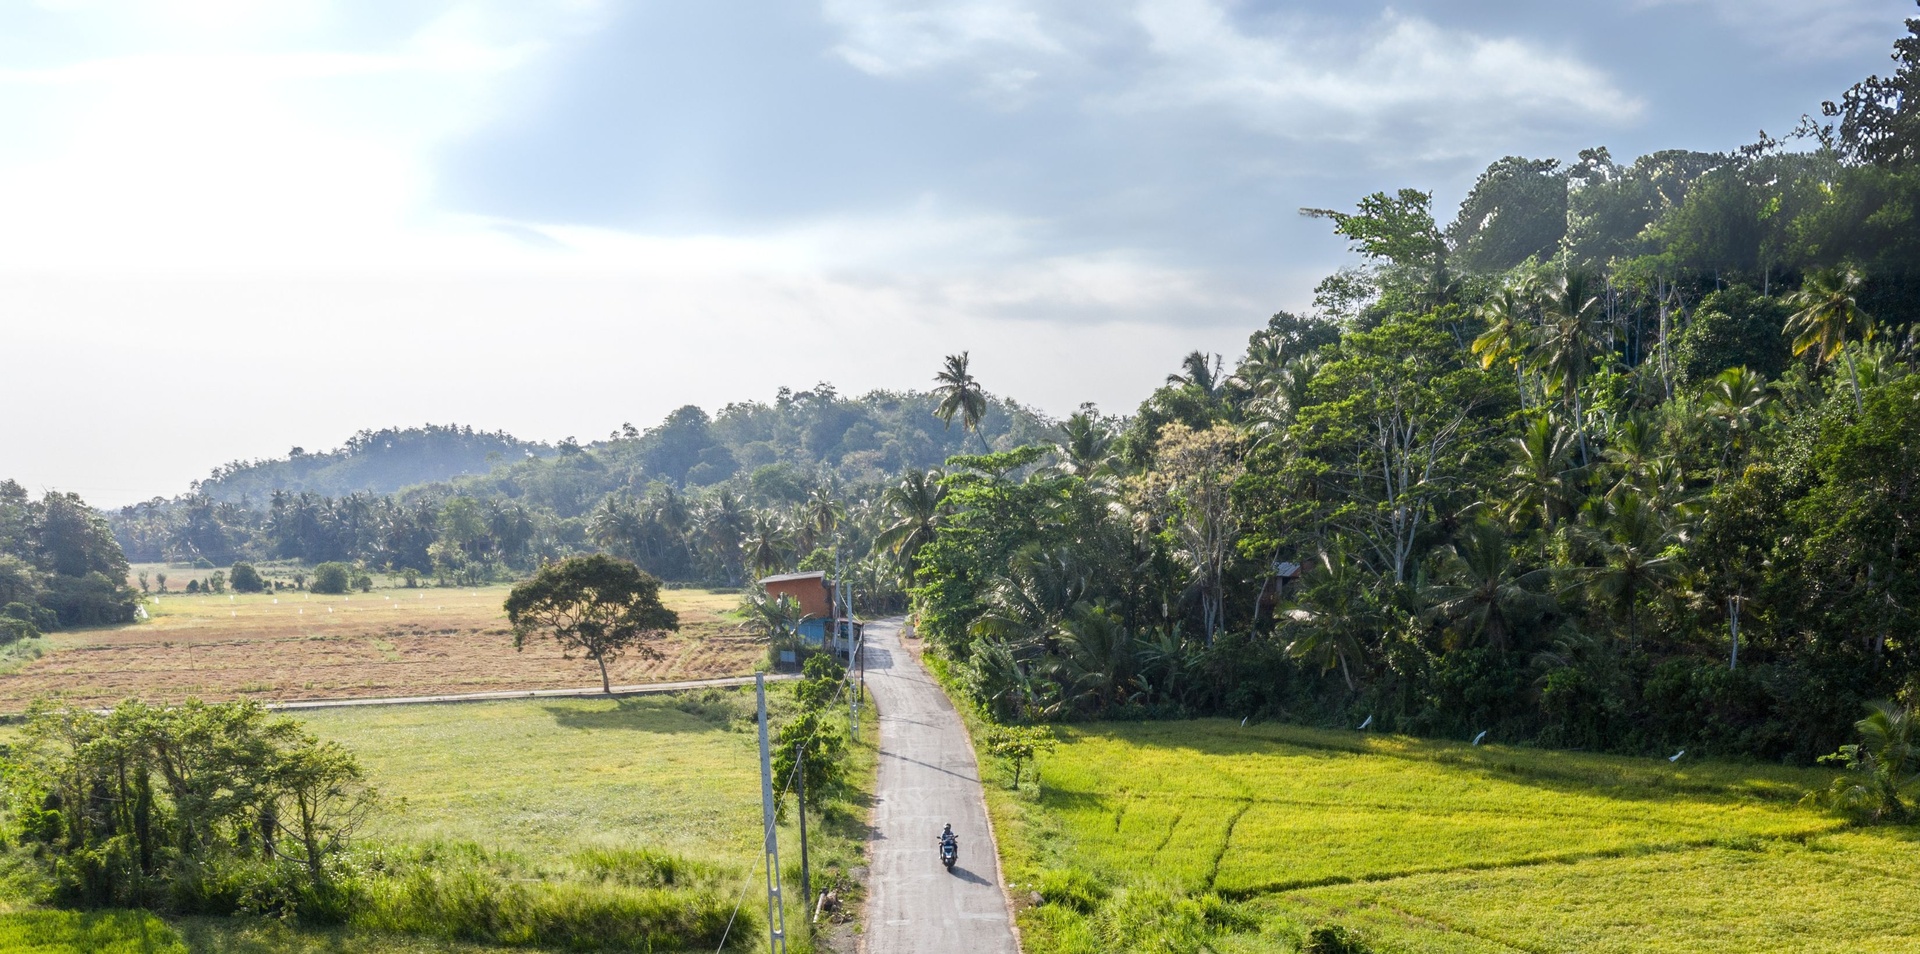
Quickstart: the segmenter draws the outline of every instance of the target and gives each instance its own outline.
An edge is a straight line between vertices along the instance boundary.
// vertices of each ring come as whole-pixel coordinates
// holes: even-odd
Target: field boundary
[[[471,693],[404,696],[396,697],[348,697],[263,703],[263,707],[270,710],[295,710],[368,706],[441,704],[545,698],[604,697],[615,698],[709,688],[728,688],[754,685],[755,675],[709,679],[614,686],[610,693],[597,687],[529,690],[501,690]],[[799,678],[796,673],[766,674],[768,682],[787,681]]]

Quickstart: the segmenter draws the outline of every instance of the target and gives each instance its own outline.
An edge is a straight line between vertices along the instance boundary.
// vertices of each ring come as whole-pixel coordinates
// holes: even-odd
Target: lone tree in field
[[[659,599],[660,582],[630,562],[603,554],[571,558],[544,566],[529,580],[514,587],[504,606],[513,629],[515,650],[521,650],[528,635],[552,634],[568,659],[576,650],[599,665],[604,691],[611,695],[608,662],[631,650],[648,659],[659,659],[660,652],[644,640],[679,628],[678,614],[664,606]]]

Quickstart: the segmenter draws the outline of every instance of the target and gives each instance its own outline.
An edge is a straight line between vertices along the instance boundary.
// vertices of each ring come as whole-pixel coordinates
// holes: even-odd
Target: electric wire
[[[766,859],[764,849],[761,858],[755,864],[743,881],[735,907],[723,932],[716,954],[724,950],[732,928],[743,906],[754,875],[759,872]],[[837,707],[855,682],[853,661],[850,660],[846,677],[840,680],[840,689],[825,708]],[[796,759],[793,768],[777,790],[774,797],[777,804],[792,787],[804,763],[802,759]],[[816,724],[813,730],[799,745],[803,747],[809,745],[826,726],[824,722]],[[855,644],[853,660],[857,660],[864,655],[864,633]]]

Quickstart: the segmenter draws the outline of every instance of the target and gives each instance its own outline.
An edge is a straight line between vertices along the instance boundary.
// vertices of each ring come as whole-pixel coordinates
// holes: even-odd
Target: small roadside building
[[[834,582],[828,579],[824,571],[771,575],[759,581],[769,598],[777,599],[783,596],[791,598],[799,607],[803,617],[824,619],[833,615],[836,593]]]
[[[833,627],[839,595],[835,581],[829,579],[824,571],[772,575],[759,581],[770,599],[778,599],[783,596],[791,598],[799,608],[802,619],[797,628],[800,636],[814,646],[825,646],[828,632]],[[857,620],[841,620],[838,627],[840,638],[834,648],[844,653],[853,640],[857,639],[862,625]]]

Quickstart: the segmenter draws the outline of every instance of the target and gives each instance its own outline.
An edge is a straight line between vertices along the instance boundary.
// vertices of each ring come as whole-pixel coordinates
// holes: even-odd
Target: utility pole
[[[781,889],[769,740],[768,718],[766,701],[764,673],[757,673],[756,678],[756,690],[758,709],[758,729],[763,801],[764,858],[767,875],[769,946],[769,954],[785,954],[784,907]]]
[[[808,838],[806,812],[806,772],[804,760],[804,741],[795,745],[796,782],[801,858],[801,874],[804,904],[810,909],[815,902],[810,878]]]

